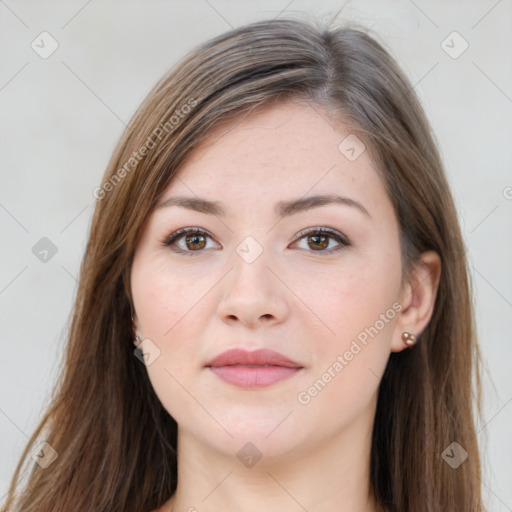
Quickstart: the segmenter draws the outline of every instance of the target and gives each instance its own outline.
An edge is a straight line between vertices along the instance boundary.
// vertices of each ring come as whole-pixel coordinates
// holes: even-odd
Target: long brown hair
[[[129,274],[135,245],[147,215],[186,159],[214,125],[290,97],[305,98],[328,109],[332,116],[350,124],[370,149],[375,165],[383,178],[399,220],[404,272],[413,267],[421,251],[434,250],[441,256],[442,270],[433,317],[413,349],[391,355],[380,385],[371,449],[371,485],[377,501],[391,511],[447,511],[482,512],[480,466],[474,419],[480,408],[479,358],[466,254],[453,201],[431,130],[411,84],[382,45],[359,28],[322,26],[316,23],[284,19],[254,23],[226,33],[196,48],[157,84],[140,107],[121,138],[95,195],[98,199],[83,260],[63,368],[50,405],[25,450],[15,472],[4,510],[30,512],[64,511],[147,512],[162,505],[174,493],[177,483],[177,424],[161,404],[153,390],[144,365],[134,355]],[[46,470],[31,463],[30,452],[44,439],[59,455]],[[457,469],[445,462],[441,453],[455,441],[470,455]],[[27,474],[23,487],[21,483],[24,468]]]

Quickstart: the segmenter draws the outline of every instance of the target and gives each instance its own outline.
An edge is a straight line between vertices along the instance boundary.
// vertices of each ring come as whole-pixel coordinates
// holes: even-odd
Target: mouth
[[[277,352],[267,349],[261,349],[250,352],[243,349],[231,349],[221,354],[205,365],[211,371],[218,377],[225,382],[232,385],[246,389],[256,389],[270,386],[298,374],[304,368],[298,363]]]

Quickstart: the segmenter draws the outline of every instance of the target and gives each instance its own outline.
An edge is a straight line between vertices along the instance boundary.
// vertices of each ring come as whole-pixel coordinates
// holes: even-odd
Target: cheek
[[[399,247],[388,247],[385,251],[370,250],[346,259],[346,263],[339,271],[335,280],[331,271],[316,272],[303,282],[298,293],[303,297],[309,297],[309,301],[305,301],[322,321],[315,322],[322,327],[315,333],[310,315],[304,317],[302,326],[310,339],[315,341],[310,348],[315,365],[310,385],[313,386],[311,398],[325,406],[330,403],[355,411],[370,400],[377,388],[389,358],[392,334],[397,312],[401,273]],[[322,398],[317,399],[312,396],[322,389]]]
[[[215,280],[211,273],[201,272],[200,268],[188,269],[180,266],[178,271],[176,265],[171,266],[165,257],[158,256],[154,257],[141,255],[140,260],[135,260],[132,270],[132,289],[134,304],[140,329],[143,336],[167,343],[176,337],[176,332],[182,330],[185,324],[189,330],[188,318],[198,314],[204,306],[208,292],[215,284]]]
[[[325,294],[317,297],[317,302],[319,314],[330,329],[328,333],[324,330],[315,340],[308,320],[304,320],[304,329],[310,333],[310,341],[315,341],[312,345],[314,365],[307,380],[300,389],[297,399],[300,409],[309,417],[324,417],[324,427],[334,431],[347,425],[362,413],[375,398],[381,378],[384,372],[390,353],[391,337],[396,316],[396,312],[393,306],[397,282],[393,275],[377,272],[375,267],[369,266],[364,270],[336,283],[331,283],[325,286]],[[326,416],[326,410],[333,413]]]
[[[136,259],[132,269],[132,291],[139,329],[142,338],[150,340],[157,347],[158,355],[146,368],[152,387],[164,407],[178,423],[186,422],[191,405],[191,398],[187,391],[200,370],[203,362],[199,359],[201,334],[205,327],[199,322],[208,314],[205,309],[206,303],[204,299],[208,283],[199,278],[192,280],[183,275],[179,276],[166,265],[158,262],[158,258],[140,259],[140,264]]]
[[[320,328],[319,335],[325,336],[326,340],[350,340],[367,327],[372,325],[391,308],[393,314],[392,306],[399,296],[401,272],[399,252],[391,249],[379,254],[355,254],[346,260],[337,268],[309,269],[306,279],[297,280],[294,291],[311,312],[304,320],[305,327]],[[294,280],[291,274],[289,280]]]
[[[180,382],[185,383],[193,380],[202,369],[204,363],[205,351],[204,343],[211,343],[213,338],[206,336],[208,323],[215,313],[215,299],[216,287],[225,271],[196,263],[171,264],[167,255],[149,255],[141,254],[139,259],[134,260],[132,271],[132,293],[141,337],[150,339],[160,350],[160,356],[148,369],[149,377],[155,380],[156,390],[169,388],[169,372]]]

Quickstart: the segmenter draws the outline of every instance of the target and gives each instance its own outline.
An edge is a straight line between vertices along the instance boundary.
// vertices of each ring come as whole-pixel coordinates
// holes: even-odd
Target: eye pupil
[[[316,246],[315,250],[321,249],[325,249],[329,245],[329,241],[328,237],[320,235],[314,235],[308,237],[308,242],[312,240],[314,240],[313,244],[320,244],[320,247]]]
[[[188,245],[190,244],[194,244],[194,245],[198,244],[201,246],[192,248],[195,249],[200,249],[204,248],[206,244],[205,237],[206,236],[195,234],[193,235],[186,236],[186,242],[188,249],[193,249]],[[201,239],[200,243],[197,239]]]

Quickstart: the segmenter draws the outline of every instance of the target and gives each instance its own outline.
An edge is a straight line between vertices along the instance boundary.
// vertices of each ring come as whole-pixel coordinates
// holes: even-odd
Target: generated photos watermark
[[[387,309],[385,313],[381,313],[375,323],[361,331],[352,341],[350,347],[343,354],[339,354],[336,359],[312,385],[305,390],[298,393],[297,398],[299,403],[303,405],[309,404],[313,398],[317,396],[368,344],[369,339],[373,339],[404,307],[397,301],[391,307]]]
[[[165,134],[169,134],[179,126],[181,122],[191,111],[191,109],[197,105],[197,100],[191,97],[186,103],[176,110],[169,120],[164,123],[160,123],[150,134],[143,145],[138,150],[133,152],[131,157],[107,180],[100,186],[96,187],[93,191],[93,196],[98,200],[104,199],[108,193],[112,191],[138,164],[157,144],[156,140],[162,140]]]

